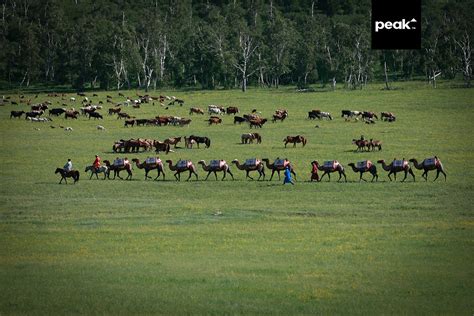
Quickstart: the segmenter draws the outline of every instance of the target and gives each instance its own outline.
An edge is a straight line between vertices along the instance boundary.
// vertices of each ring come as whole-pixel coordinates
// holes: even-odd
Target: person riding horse
[[[95,155],[95,159],[93,163],[93,166],[95,170],[93,171],[96,172],[97,172],[101,165],[101,158],[97,155]]]

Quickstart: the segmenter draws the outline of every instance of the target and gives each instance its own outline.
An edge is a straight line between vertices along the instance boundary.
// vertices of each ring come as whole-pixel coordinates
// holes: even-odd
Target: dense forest
[[[23,87],[39,84],[50,86],[65,85],[79,90],[87,88],[116,89],[171,87],[193,87],[206,89],[225,88],[240,88],[245,91],[247,85],[269,87],[290,84],[303,88],[315,83],[331,86],[337,83],[349,89],[357,89],[374,80],[407,80],[421,76],[435,84],[437,78],[462,78],[468,86],[472,76],[471,62],[474,7],[473,1],[432,0],[423,2],[422,10],[422,50],[372,50],[370,40],[371,0],[230,0],[226,1],[158,0],[3,0],[1,10],[0,41],[0,84],[2,88]]]

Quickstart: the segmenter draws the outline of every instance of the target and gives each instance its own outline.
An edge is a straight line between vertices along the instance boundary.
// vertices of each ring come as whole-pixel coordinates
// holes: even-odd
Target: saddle
[[[369,160],[364,160],[366,161],[361,161],[357,162],[357,166],[356,164],[357,169],[367,171],[372,166],[372,162]]]
[[[276,161],[275,159],[274,166],[277,167],[286,167],[289,163],[289,161],[285,159],[277,159]]]
[[[245,165],[248,166],[256,166],[257,164],[257,159],[255,158],[251,158],[253,159],[248,159],[245,161]]]
[[[400,168],[404,168],[408,165],[408,161],[404,160],[395,160],[392,162],[392,166],[395,167]]]
[[[117,167],[122,167],[126,164],[125,163],[124,159],[115,159],[113,163],[114,166]]]
[[[425,159],[424,164],[426,166],[432,166],[437,165],[439,164],[438,159],[435,158],[435,157],[432,157]]]
[[[223,167],[223,166],[225,162],[226,161],[220,160],[211,160],[209,166],[212,168],[219,168]]]
[[[187,160],[179,160],[176,166],[178,167],[176,168],[188,168],[192,163],[191,161]]]
[[[148,157],[145,162],[146,165],[155,165],[161,162],[162,161],[158,158],[154,157]]]
[[[338,164],[339,163],[335,160],[331,161],[325,161],[323,165],[325,169],[332,169],[332,170],[336,169],[336,168]]]

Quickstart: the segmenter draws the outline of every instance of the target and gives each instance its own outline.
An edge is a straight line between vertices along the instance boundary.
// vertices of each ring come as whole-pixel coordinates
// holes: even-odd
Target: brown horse
[[[298,143],[302,143],[303,148],[306,145],[307,141],[307,140],[304,136],[298,135],[296,136],[288,136],[282,141],[285,142],[285,148],[286,148],[288,143],[293,143],[293,147],[296,147],[297,142]]]
[[[242,144],[253,143],[254,140],[256,140],[258,145],[259,144],[260,144],[262,140],[261,135],[258,133],[247,133],[241,135],[241,140]]]
[[[60,185],[62,182],[62,180],[65,180],[66,185],[67,183],[67,179],[65,178],[70,178],[70,177],[74,179],[74,183],[75,183],[80,180],[79,179],[80,175],[79,171],[75,170],[67,171],[61,168],[57,168],[55,172],[55,174],[61,173],[61,179],[59,183]]]
[[[202,114],[204,114],[204,110],[200,108],[195,107],[191,107],[190,110],[189,114],[192,115],[193,113],[198,114],[204,115]]]
[[[166,140],[165,138],[164,143],[171,145],[174,145],[174,148],[177,148],[177,143],[179,143],[181,141],[182,137],[172,137],[167,139]]]

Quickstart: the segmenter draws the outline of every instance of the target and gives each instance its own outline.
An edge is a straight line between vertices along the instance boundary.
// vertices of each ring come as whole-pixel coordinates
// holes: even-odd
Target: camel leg
[[[231,176],[233,181],[234,180],[235,180],[233,175],[231,171],[229,170],[231,169],[227,170],[227,171]]]
[[[189,170],[189,175],[186,181],[189,181],[190,177],[191,178],[193,171],[191,170]]]
[[[269,181],[272,181],[273,176],[274,176],[275,171],[276,170],[272,169],[272,173]]]
[[[343,177],[344,175],[345,182],[347,182],[347,178],[346,177],[344,169],[342,172]]]
[[[196,181],[198,181],[198,175],[194,170],[193,172],[196,177]]]
[[[413,169],[409,169],[408,171],[412,176],[415,183],[416,179],[415,181],[415,175],[412,170]]]
[[[207,180],[212,171],[208,171],[208,173],[204,181],[208,181]]]
[[[247,170],[246,173],[246,179],[247,177],[250,178],[251,180],[255,180],[253,178],[249,176],[249,170]]]
[[[218,172],[214,171],[215,179],[217,182],[217,173]],[[225,178],[225,175],[224,176]]]
[[[360,177],[359,182],[361,182],[361,180],[365,182],[367,181],[364,179],[363,178],[363,172],[360,172]]]
[[[426,182],[427,180],[427,178],[428,170],[425,170],[422,175],[422,176],[425,180]]]
[[[438,177],[439,173],[442,173],[443,174],[445,178],[445,183],[446,181],[446,173],[441,169],[439,169],[438,172],[438,174],[436,178]]]
[[[391,170],[388,175],[388,176],[390,180],[391,182],[392,180],[393,179],[389,176],[393,173],[392,172]]]
[[[174,174],[176,181],[180,181],[180,179],[178,177],[179,173],[177,172]]]
[[[404,173],[404,177],[402,181],[400,182],[404,182],[406,180],[408,172],[408,170],[405,170]]]
[[[280,170],[277,170],[278,178],[279,176],[279,181],[281,181],[281,175]]]
[[[223,172],[223,176],[221,180],[222,181],[225,179],[226,175],[226,171],[224,168]]]

